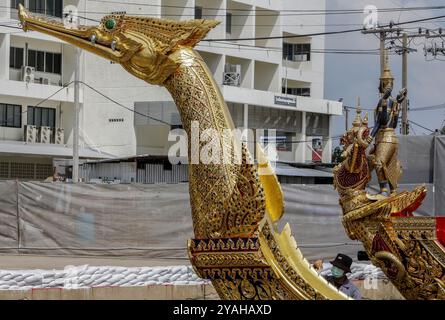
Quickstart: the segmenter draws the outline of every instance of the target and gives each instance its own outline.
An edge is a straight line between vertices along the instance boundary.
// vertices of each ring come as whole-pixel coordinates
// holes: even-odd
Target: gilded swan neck
[[[235,140],[233,135],[227,135],[234,127],[226,105],[218,87],[205,63],[200,55],[190,48],[181,48],[169,57],[177,63],[178,68],[174,74],[170,76],[164,84],[171,94],[179,111],[183,125],[188,137],[188,153],[190,162],[189,171],[190,193],[195,235],[198,238],[213,238],[239,236],[249,236],[256,232],[259,224],[265,213],[265,199],[255,166],[251,163],[248,151]],[[203,162],[203,153],[211,142],[215,142],[220,153],[215,162]],[[241,151],[240,162],[224,162],[222,156],[228,149],[232,157],[238,145]],[[192,129],[196,130],[197,125],[199,129],[199,135],[192,134]]]

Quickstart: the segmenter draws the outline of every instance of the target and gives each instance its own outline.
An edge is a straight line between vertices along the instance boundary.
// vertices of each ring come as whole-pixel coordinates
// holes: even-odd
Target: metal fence
[[[144,184],[161,183],[175,183],[188,182],[188,164],[171,165],[167,169],[164,164],[143,163],[139,165],[135,162],[117,162],[113,163],[101,162],[97,163],[87,163],[82,165],[79,171],[79,175],[84,182],[103,181],[116,181],[122,183],[140,183]]]
[[[188,165],[172,165],[171,170],[166,170],[163,164],[145,164],[145,169],[138,169],[137,174],[137,183],[144,183],[148,184],[157,183],[171,183],[188,182]]]

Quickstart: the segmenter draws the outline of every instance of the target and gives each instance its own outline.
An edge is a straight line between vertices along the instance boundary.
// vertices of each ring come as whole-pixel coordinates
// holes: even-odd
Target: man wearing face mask
[[[350,268],[352,263],[352,259],[348,256],[340,253],[334,260],[330,262],[333,266],[331,270],[331,276],[325,276],[326,280],[339,289],[339,290],[355,300],[361,300],[361,294],[358,288],[347,278],[346,274],[351,272]],[[321,271],[322,265],[322,260],[318,260],[318,261],[314,263],[314,268]]]

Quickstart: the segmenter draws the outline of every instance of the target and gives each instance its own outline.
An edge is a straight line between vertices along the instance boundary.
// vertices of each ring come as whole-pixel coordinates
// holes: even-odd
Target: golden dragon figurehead
[[[151,84],[160,85],[177,69],[177,63],[168,57],[181,46],[194,47],[213,28],[220,22],[212,20],[201,20],[177,21],[138,16],[128,16],[123,13],[110,14],[102,18],[99,26],[72,26],[49,18],[32,15],[21,5],[19,5],[19,17],[24,30],[35,30],[58,38],[83,49],[120,64],[130,73]]]

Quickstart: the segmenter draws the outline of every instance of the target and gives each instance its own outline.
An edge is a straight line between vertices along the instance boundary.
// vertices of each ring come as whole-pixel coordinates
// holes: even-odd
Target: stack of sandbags
[[[114,286],[134,286],[157,285],[197,285],[210,283],[209,281],[199,278],[190,266],[148,267],[138,267],[130,268],[122,267],[102,266],[98,267],[85,265],[83,266],[69,266],[62,270],[0,270],[0,290],[26,290],[34,288],[76,288],[91,287]]]
[[[371,264],[359,263],[352,263],[351,268],[351,273],[347,275],[350,280],[364,280],[368,278],[377,279],[386,279],[385,274],[381,270],[381,269]],[[331,272],[332,264],[328,263],[323,263],[323,268],[320,274],[324,276],[330,276]]]

